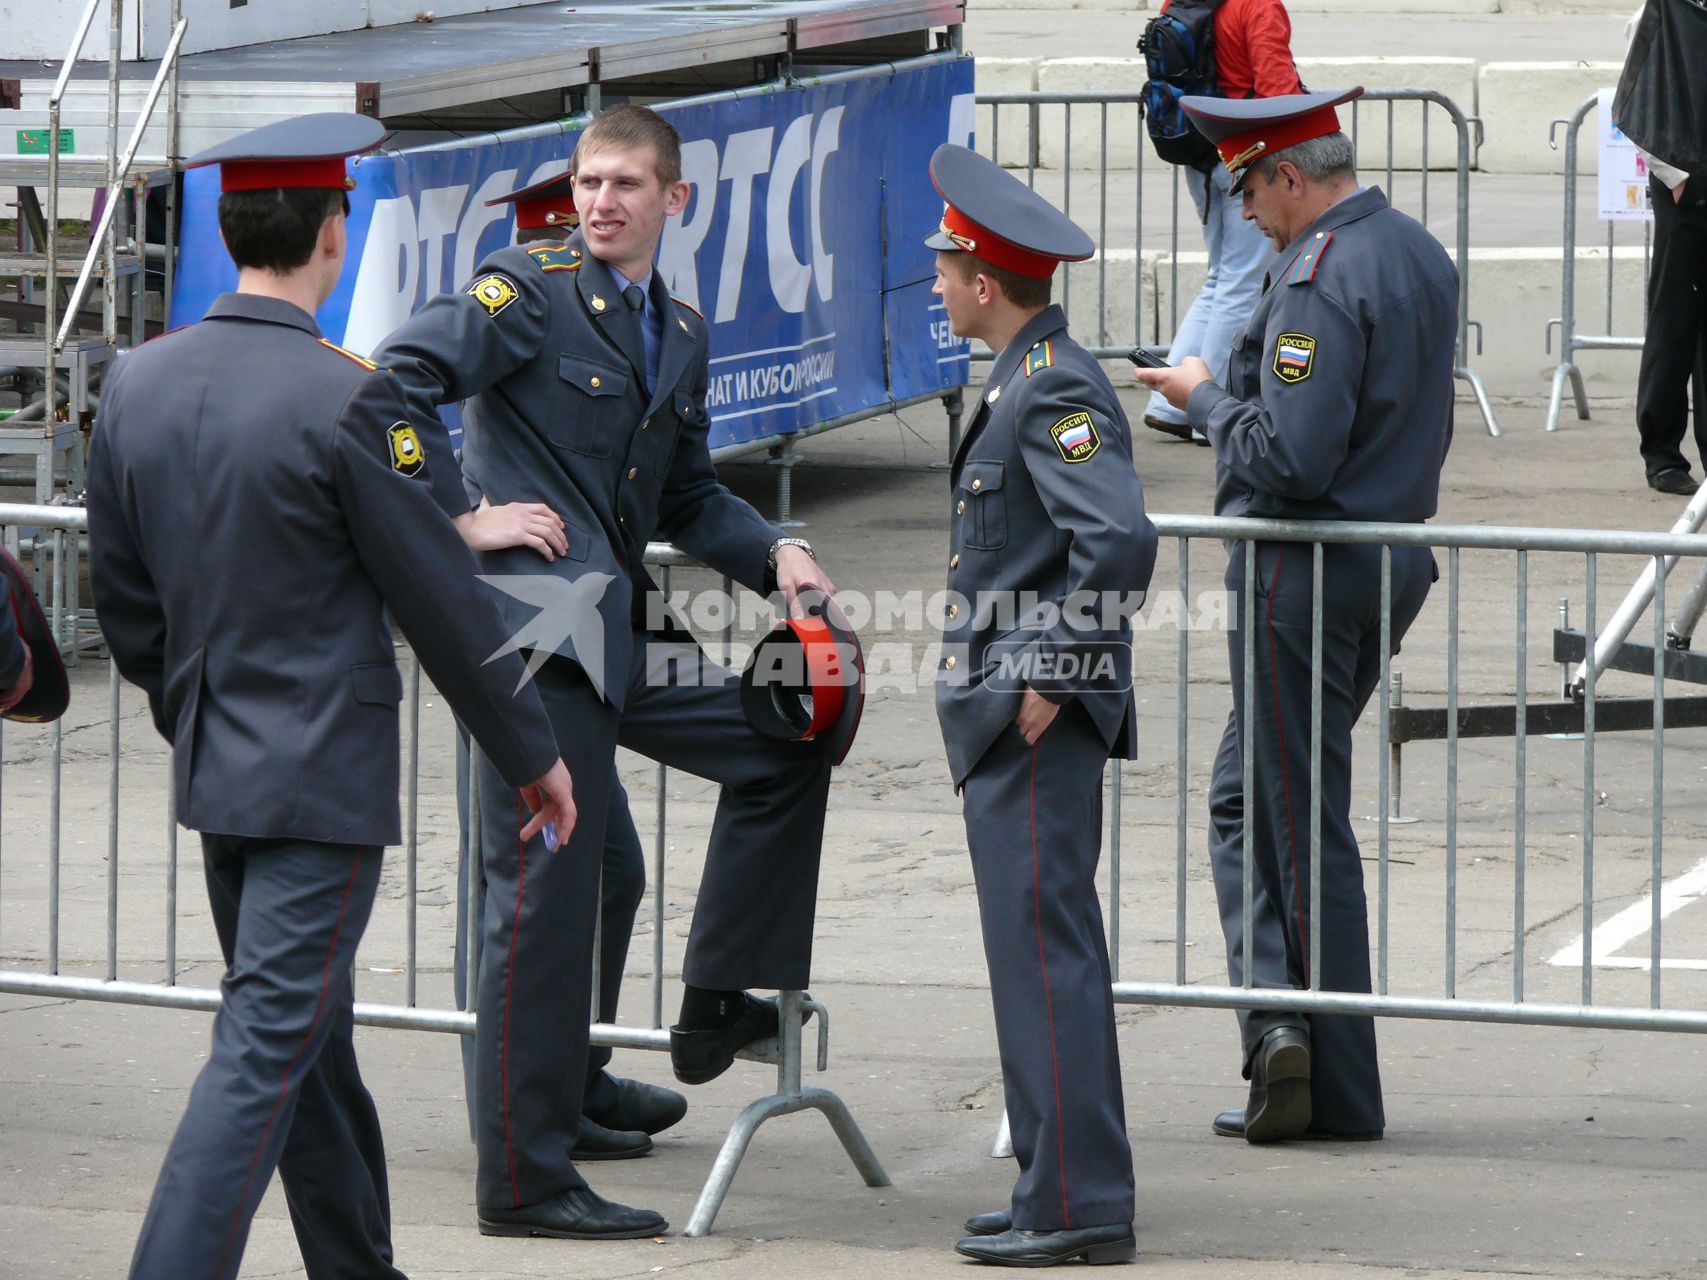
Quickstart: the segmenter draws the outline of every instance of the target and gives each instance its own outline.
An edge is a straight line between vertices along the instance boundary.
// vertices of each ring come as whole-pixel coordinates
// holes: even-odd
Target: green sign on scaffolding
[[[17,155],[45,155],[49,153],[48,138],[48,129],[21,129],[16,131]],[[74,130],[67,128],[59,130],[57,150],[62,154],[75,152]]]

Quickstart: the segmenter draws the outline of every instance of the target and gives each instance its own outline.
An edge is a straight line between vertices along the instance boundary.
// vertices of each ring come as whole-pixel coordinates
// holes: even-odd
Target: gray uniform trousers
[[[1109,746],[1077,700],[1067,703],[1034,747],[1010,724],[965,777],[962,796],[988,965],[1009,1124],[1020,1173],[1012,1194],[1013,1225],[1021,1229],[1050,1230],[1131,1222],[1134,1215],[1134,1170],[1125,1124],[1108,955],[1095,880],[1101,845],[1102,776]]]
[[[1309,987],[1311,646],[1312,551],[1308,544],[1257,544],[1253,795],[1250,814],[1243,811],[1242,736],[1246,731],[1244,699],[1244,585],[1248,542],[1233,548],[1225,578],[1236,620],[1227,644],[1234,705],[1215,762],[1209,797],[1210,852],[1233,986],[1244,982],[1243,907],[1243,823],[1252,823],[1253,881],[1252,986],[1302,990]],[[1321,787],[1321,989],[1365,993],[1371,990],[1367,910],[1359,848],[1350,820],[1353,727],[1380,682],[1380,548],[1374,546],[1328,545],[1324,547]],[[1312,1040],[1312,1127],[1328,1132],[1365,1133],[1383,1129],[1384,1115],[1372,1017],[1240,1011],[1245,1076],[1265,1033],[1281,1025],[1307,1028]],[[1396,547],[1392,549],[1392,652],[1422,608],[1432,578],[1433,560],[1426,548]]]
[[[227,966],[209,1057],[194,1084],[150,1203],[132,1261],[131,1280],[227,1280],[238,1273],[251,1220],[276,1167],[279,1172],[309,1280],[402,1280],[392,1261],[387,1180],[378,1114],[360,1076],[353,1046],[352,962],[376,894],[383,852],[378,847],[204,834],[202,840],[212,916]]]
[[[620,781],[613,777],[607,811],[605,842],[601,858],[599,940],[599,992],[597,1021],[615,1022],[633,925],[647,883],[644,852],[630,811],[627,794]],[[455,936],[453,962],[454,999],[458,1010],[466,1008],[468,885],[468,792],[469,740],[465,727],[457,725],[456,776],[459,837]],[[584,1099],[588,1105],[615,1101],[616,1085],[606,1069],[613,1054],[608,1046],[590,1046]],[[476,1131],[474,1038],[465,1036],[460,1040],[471,1141]],[[482,912],[486,881],[480,873],[474,889]]]
[[[553,657],[534,679],[575,784],[577,821],[567,846],[547,855],[541,838],[518,848],[519,796],[483,758],[478,775],[486,882],[476,1039],[477,1199],[481,1207],[525,1206],[586,1184],[566,1154],[578,1130],[588,1061],[592,936],[617,744],[722,786],[683,966],[684,982],[709,989],[803,988],[808,980],[818,870],[831,764],[821,745],[766,738],[752,729],[741,709],[738,679],[688,646],[666,645],[636,631],[630,688],[620,711],[601,700],[577,663]],[[649,645],[688,657],[700,683],[664,686]]]

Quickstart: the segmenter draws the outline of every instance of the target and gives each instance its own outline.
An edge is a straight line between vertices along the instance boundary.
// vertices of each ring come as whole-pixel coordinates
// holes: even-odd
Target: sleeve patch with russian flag
[[[1100,438],[1096,431],[1093,420],[1088,412],[1080,410],[1066,416],[1049,428],[1049,433],[1064,461],[1068,463],[1080,463],[1089,459],[1100,449]]]
[[[1285,333],[1278,336],[1272,368],[1276,375],[1286,382],[1295,383],[1308,378],[1312,372],[1317,343],[1313,337],[1296,333]]]

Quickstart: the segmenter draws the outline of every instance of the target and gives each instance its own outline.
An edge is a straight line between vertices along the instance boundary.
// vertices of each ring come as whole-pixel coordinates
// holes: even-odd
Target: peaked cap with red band
[[[346,157],[375,149],[387,133],[380,121],[354,113],[328,112],[295,117],[254,129],[208,149],[185,161],[185,169],[221,165],[221,191],[289,189],[350,190],[356,185],[346,172]]]
[[[750,725],[765,735],[791,741],[821,740],[833,764],[841,765],[851,747],[862,714],[865,688],[864,655],[857,636],[834,601],[813,588],[804,588],[798,597],[806,616],[786,619],[759,641],[740,677],[742,709]]]
[[[1364,89],[1360,87],[1347,90],[1335,90],[1261,98],[1235,99],[1196,95],[1181,97],[1180,104],[1195,128],[1217,147],[1221,160],[1234,179],[1228,194],[1239,195],[1251,165],[1260,158],[1292,146],[1341,131],[1335,107],[1362,96]]]
[[[488,207],[514,202],[517,229],[573,228],[579,226],[579,218],[573,202],[573,172],[568,170],[485,202]]]
[[[1024,183],[987,158],[959,145],[943,144],[930,159],[930,177],[946,204],[938,230],[924,241],[928,248],[945,252],[966,251],[992,265],[1030,278],[1049,279],[1061,261],[1082,261],[1094,255],[1096,246],[1087,233]]]

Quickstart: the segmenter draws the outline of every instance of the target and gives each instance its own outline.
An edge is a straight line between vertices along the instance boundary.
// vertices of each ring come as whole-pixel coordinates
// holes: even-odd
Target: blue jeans
[[[1243,220],[1241,200],[1226,194],[1232,181],[1226,168],[1219,163],[1209,175],[1189,168],[1184,177],[1204,226],[1204,239],[1209,261],[1205,283],[1178,325],[1168,355],[1173,365],[1194,354],[1203,359],[1218,380],[1225,379],[1232,343],[1248,322],[1261,293],[1262,282],[1274,253],[1271,244],[1254,223]],[[1159,394],[1152,394],[1145,416],[1181,424],[1186,415],[1168,404]]]

